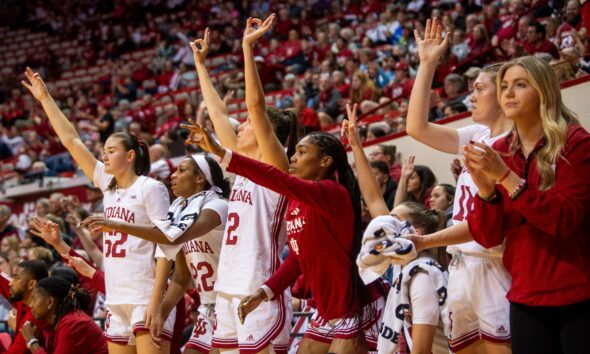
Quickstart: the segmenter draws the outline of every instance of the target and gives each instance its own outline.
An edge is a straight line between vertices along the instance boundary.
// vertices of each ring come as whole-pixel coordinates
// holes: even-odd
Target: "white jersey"
[[[217,279],[217,270],[227,215],[228,203],[224,200],[214,191],[203,191],[185,199],[180,197],[175,200],[170,207],[166,220],[155,222],[156,226],[171,240],[177,239],[184,233],[199,216],[204,209],[209,209],[217,213],[222,221],[221,224],[206,234],[177,246],[160,246],[168,259],[174,259],[177,253],[181,248],[185,258],[187,266],[190,271],[200,298],[201,304],[214,304],[216,296],[214,285]]]
[[[229,200],[228,217],[224,235],[218,272],[223,275],[216,281],[215,290],[229,294],[240,295],[249,295],[261,286],[276,270],[280,264],[280,255],[287,238],[284,219],[287,203],[286,198],[281,195],[259,185],[242,176],[237,176]]]
[[[466,167],[464,167],[458,178],[456,188],[453,209],[453,223],[457,224],[466,220],[468,214],[472,211],[474,203],[474,199],[478,192],[478,188],[472,178]],[[459,149],[458,154],[462,155],[464,146],[469,144],[469,140],[483,143],[490,146],[496,141],[505,136],[507,133],[502,134],[492,138],[490,129],[482,125],[475,124],[460,128],[457,130],[459,137]],[[472,255],[484,255],[501,257],[503,253],[503,245],[501,245],[487,249],[473,241],[447,247],[447,252],[452,254],[461,252]]]
[[[105,275],[106,305],[120,305],[125,304],[148,305],[155,280],[155,261],[154,257],[156,244],[121,232],[103,233],[103,245],[104,257],[103,264]],[[165,219],[169,206],[169,195],[165,186],[160,182],[144,176],[139,176],[130,188],[124,189],[106,190],[113,176],[104,172],[104,165],[101,161],[96,163],[94,174],[94,184],[103,191],[104,199],[104,218],[119,220],[140,225],[150,225],[155,221]]]

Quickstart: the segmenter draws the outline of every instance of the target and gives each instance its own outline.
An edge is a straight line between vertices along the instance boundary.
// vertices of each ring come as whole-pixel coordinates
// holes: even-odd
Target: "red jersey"
[[[487,248],[505,243],[503,263],[512,277],[512,285],[507,295],[510,301],[531,306],[558,306],[572,304],[590,299],[590,239],[587,234],[590,229],[590,134],[581,126],[569,125],[566,144],[554,168],[556,178],[554,187],[546,191],[539,191],[537,187],[540,180],[535,161],[538,150],[544,143],[544,139],[539,142],[527,160],[520,150],[513,157],[508,154],[512,134],[496,142],[493,146],[501,155],[509,168],[527,181],[527,186],[515,200],[511,200],[504,189],[497,187],[497,200],[486,202],[476,196],[474,210],[467,218],[469,228],[475,241]]]
[[[11,354],[31,353],[26,347],[26,342],[21,333],[21,329],[26,321],[31,321],[37,328],[36,338],[41,339],[43,338],[42,333],[42,325],[39,321],[35,320],[29,307],[22,301],[11,301],[11,305],[16,309],[16,326],[15,331],[16,335],[11,345],[6,353]],[[10,282],[3,273],[0,273],[0,296],[2,296],[8,300],[10,298],[9,283]]]
[[[81,353],[92,354],[108,354],[107,343],[106,337],[104,333],[91,317],[79,310],[68,313],[62,317],[57,324],[54,333],[45,330],[45,338],[48,338],[47,350],[40,346],[33,354],[77,354]]]
[[[256,183],[285,196],[289,199],[286,221],[289,247],[289,255],[272,277],[264,283],[276,294],[280,294],[303,274],[317,303],[318,312],[324,318],[329,319],[346,318],[348,313],[348,291],[351,286],[352,258],[354,231],[354,212],[350,197],[346,189],[335,180],[310,181],[298,178],[261,162],[242,156],[234,152],[228,167],[227,171],[246,177]]]

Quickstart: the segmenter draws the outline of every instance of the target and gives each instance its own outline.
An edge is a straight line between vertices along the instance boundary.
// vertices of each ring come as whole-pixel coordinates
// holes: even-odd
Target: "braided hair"
[[[149,149],[146,143],[144,142],[137,136],[126,132],[120,132],[111,134],[109,138],[114,138],[118,139],[126,151],[135,150],[134,171],[137,176],[148,175],[151,166],[149,154]],[[116,180],[114,176],[106,189],[113,192],[116,188]]]
[[[360,253],[362,239],[361,200],[359,187],[353,171],[348,161],[348,157],[345,149],[340,140],[333,135],[321,132],[314,132],[307,135],[307,137],[317,148],[322,156],[330,156],[333,162],[327,171],[326,175],[330,177],[335,176],[338,182],[348,191],[353,208],[354,216],[354,229],[353,248],[350,257],[352,266],[350,270],[351,285],[348,296],[348,315],[356,319],[361,323],[364,316],[364,306],[371,302],[370,294],[368,289],[360,278],[358,268],[356,264],[356,256]]]

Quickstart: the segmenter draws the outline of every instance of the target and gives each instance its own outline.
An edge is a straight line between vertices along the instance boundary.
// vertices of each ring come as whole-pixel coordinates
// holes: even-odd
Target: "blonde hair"
[[[545,145],[539,149],[536,158],[536,166],[540,177],[539,190],[545,191],[553,187],[555,183],[555,173],[552,167],[562,155],[566,142],[567,133],[569,124],[580,124],[574,112],[567,108],[563,103],[560,88],[555,73],[547,63],[533,56],[524,56],[510,61],[504,64],[498,73],[496,86],[500,89],[506,71],[513,66],[520,66],[526,71],[530,83],[538,95],[540,104],[539,109]],[[522,146],[515,126],[513,130],[514,138],[511,143],[510,151],[512,155]],[[501,101],[501,90],[498,90],[498,101]]]
[[[44,262],[50,267],[54,260],[53,257],[52,252],[48,249],[40,246],[36,246],[28,250],[28,255],[30,259],[35,260],[40,260]]]
[[[350,89],[350,98],[351,102],[356,103],[361,103],[365,94],[366,90],[374,90],[374,86],[372,80],[369,79],[368,75],[357,69],[353,76],[359,77],[361,84],[359,88],[355,90],[351,84]]]

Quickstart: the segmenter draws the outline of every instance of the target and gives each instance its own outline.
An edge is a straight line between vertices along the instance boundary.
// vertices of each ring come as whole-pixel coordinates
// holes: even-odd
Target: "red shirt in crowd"
[[[26,342],[21,333],[21,329],[26,321],[31,321],[37,328],[36,338],[40,339],[44,338],[42,332],[42,328],[44,324],[36,320],[35,320],[29,307],[22,301],[11,302],[11,305],[16,309],[16,325],[15,332],[16,334],[11,345],[6,353],[11,354],[26,354],[30,353],[26,346]],[[10,297],[9,285],[10,281],[3,273],[0,273],[0,295],[8,300]]]
[[[531,44],[527,41],[524,42],[523,46],[525,50],[529,55],[533,55],[537,53],[549,53],[555,59],[559,59],[559,51],[557,47],[549,40],[546,39],[536,45]]]
[[[107,341],[105,334],[101,328],[96,324],[92,318],[80,310],[69,312],[59,320],[53,333],[46,327],[44,335],[49,340],[45,350],[41,345],[32,354],[78,354],[82,353],[89,354],[108,354]]]
[[[317,303],[318,312],[325,319],[345,318],[349,312],[348,291],[351,286],[351,280],[354,220],[354,213],[350,197],[346,189],[335,180],[310,181],[296,177],[263,163],[240,155],[233,152],[227,171],[244,176],[256,183],[285,196],[289,199],[286,219],[289,249],[289,255],[272,277],[265,282],[274,294],[280,294],[303,274]]]
[[[559,306],[577,303],[590,299],[590,239],[587,234],[590,229],[590,135],[581,126],[571,125],[568,130],[566,145],[554,168],[556,174],[555,185],[547,191],[538,191],[540,178],[536,166],[536,154],[545,141],[539,142],[527,160],[519,149],[514,158],[508,154],[512,135],[496,142],[493,147],[502,154],[505,162],[515,173],[527,180],[527,186],[515,200],[511,200],[504,189],[496,187],[497,198],[490,203],[476,197],[474,210],[468,217],[468,225],[474,239],[484,247],[491,247],[505,243],[503,262],[512,277],[512,285],[507,295],[509,301],[532,306]]]

